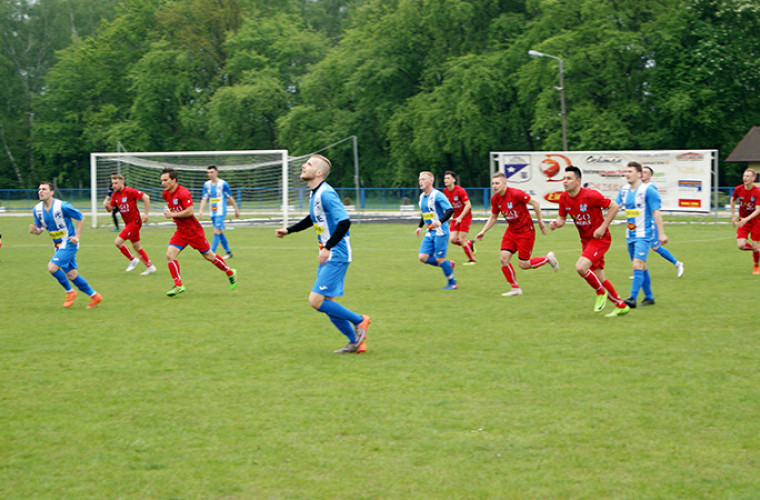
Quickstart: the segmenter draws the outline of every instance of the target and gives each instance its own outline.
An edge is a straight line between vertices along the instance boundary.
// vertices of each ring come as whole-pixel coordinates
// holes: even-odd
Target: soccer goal
[[[251,150],[244,151],[161,152],[117,153],[90,153],[92,228],[97,227],[98,214],[103,214],[102,203],[111,184],[110,177],[111,173],[119,173],[124,176],[127,185],[145,192],[150,196],[154,214],[163,211],[162,187],[160,181],[160,173],[165,168],[174,168],[178,173],[179,183],[190,190],[196,206],[200,204],[203,183],[208,180],[207,167],[214,164],[218,169],[220,177],[229,183],[234,197],[241,210],[251,211],[283,220],[284,225],[288,225],[289,213],[300,209],[299,199],[303,197],[303,183],[299,181],[301,159],[289,158],[287,150]]]

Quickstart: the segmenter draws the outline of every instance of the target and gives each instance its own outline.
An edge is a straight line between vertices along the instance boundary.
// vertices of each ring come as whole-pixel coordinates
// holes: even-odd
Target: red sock
[[[534,269],[542,266],[548,263],[549,261],[548,257],[544,256],[545,257],[535,257],[530,259],[530,265],[531,269]]]
[[[181,286],[182,284],[180,273],[180,267],[178,261],[174,260],[168,262],[168,266],[172,279],[174,280],[175,286]]]
[[[760,262],[760,251],[753,251],[753,260],[755,265],[758,265]]]
[[[140,249],[138,252],[139,255],[144,264],[148,267],[152,266],[152,264],[147,254],[144,249]]]
[[[232,271],[223,259],[218,255],[217,254],[215,258],[212,262],[217,268],[223,271],[228,275],[226,276],[230,276],[234,273]]]
[[[466,255],[470,261],[475,261],[474,255],[472,250],[471,241],[467,240],[462,246],[464,251]]]
[[[592,270],[588,270],[585,275],[582,276],[597,293],[597,295],[602,295],[604,292],[604,288],[598,277]]]
[[[502,266],[501,269],[507,281],[511,284],[512,288],[519,288],[516,278],[514,270],[511,264],[507,264],[506,266]]]
[[[122,245],[119,249],[124,256],[127,257],[130,261],[134,259],[134,257],[127,246],[126,245]]]
[[[602,284],[604,288],[608,291],[608,299],[614,303],[617,306],[622,308],[625,305],[622,299],[616,291],[614,287],[609,280],[605,280]]]

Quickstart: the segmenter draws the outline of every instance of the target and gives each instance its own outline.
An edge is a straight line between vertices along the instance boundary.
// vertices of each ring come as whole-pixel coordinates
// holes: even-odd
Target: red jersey
[[[465,206],[465,202],[469,201],[469,198],[465,189],[455,184],[454,190],[450,190],[447,188],[442,189],[442,191],[454,209],[454,214],[452,215],[452,219],[460,216]],[[463,219],[472,218],[472,212],[470,209]]]
[[[123,220],[125,224],[135,223],[141,226],[142,222],[136,201],[142,199],[144,195],[141,191],[126,186],[120,191],[115,191],[112,193],[110,205],[118,208]]]
[[[741,219],[748,216],[756,209],[756,205],[760,197],[760,188],[754,186],[749,190],[746,189],[743,184],[736,187],[733,192],[732,198],[739,207],[739,215]],[[750,223],[755,222],[754,218]]]
[[[611,200],[605,197],[597,191],[586,188],[580,188],[579,192],[575,197],[571,197],[566,191],[561,194],[559,201],[559,216],[564,217],[570,215],[574,221],[580,235],[582,241],[593,239],[593,233],[604,222],[604,215],[601,209],[606,209],[611,205]],[[611,236],[608,228],[604,235],[601,239],[611,241]]]
[[[531,198],[528,194],[518,189],[507,187],[504,195],[494,194],[491,200],[491,210],[492,214],[501,214],[509,225],[509,230],[513,232],[533,232],[534,228],[532,218],[528,210],[527,205]]]
[[[185,187],[178,185],[172,194],[167,190],[163,190],[162,195],[168,206],[168,209],[173,212],[180,212],[193,205],[190,192]],[[180,218],[173,218],[178,230],[187,235],[203,234],[203,229],[200,223],[194,216]]]

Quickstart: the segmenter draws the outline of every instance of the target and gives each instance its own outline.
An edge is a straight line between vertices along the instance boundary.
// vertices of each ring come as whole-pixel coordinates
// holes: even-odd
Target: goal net
[[[253,150],[243,151],[104,153],[90,154],[92,227],[97,227],[98,214],[104,215],[102,203],[111,185],[110,176],[114,172],[124,176],[126,184],[147,193],[151,199],[151,205],[157,209],[164,204],[161,194],[163,190],[160,181],[160,173],[165,167],[177,170],[179,183],[191,191],[195,206],[199,206],[204,182],[208,180],[207,167],[214,164],[219,170],[219,177],[229,183],[233,196],[242,212],[281,219],[286,226],[291,213],[304,210],[302,204],[304,184],[299,179],[302,158],[289,158],[287,150]]]

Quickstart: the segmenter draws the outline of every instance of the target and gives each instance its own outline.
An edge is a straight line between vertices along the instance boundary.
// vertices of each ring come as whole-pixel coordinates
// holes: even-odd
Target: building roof
[[[760,161],[760,126],[753,126],[728,157],[725,161],[728,162],[756,162]]]

